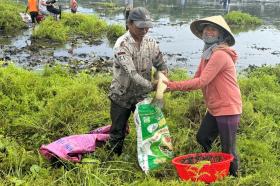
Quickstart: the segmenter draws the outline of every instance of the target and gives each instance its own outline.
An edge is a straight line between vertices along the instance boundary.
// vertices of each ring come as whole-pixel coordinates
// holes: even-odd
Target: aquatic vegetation
[[[231,31],[235,34],[237,34],[243,32],[253,31],[257,29],[259,27],[256,25],[251,25],[241,26],[235,25],[231,25]]]
[[[9,0],[0,0],[0,30],[2,30],[7,33],[14,33],[22,29],[27,27],[27,26],[22,20],[19,14],[20,12],[24,12],[25,9],[23,5],[22,4],[13,2]]]
[[[40,23],[40,26],[35,29],[32,34],[32,37],[35,38],[46,40],[59,42],[63,42],[67,41],[69,34],[69,30],[71,29],[67,26],[65,26],[62,22],[54,20],[54,18],[52,17],[47,17],[45,20]]]
[[[118,38],[119,37],[125,33],[126,31],[124,27],[124,26],[117,24],[112,24],[114,25],[109,25],[108,28],[107,33],[107,37],[110,42],[110,43],[114,43]]]
[[[43,38],[61,42],[65,42],[69,38],[74,38],[81,35],[84,39],[91,40],[101,39],[106,34],[107,30],[107,24],[105,21],[94,15],[64,13],[62,20],[57,21],[50,17],[40,23],[33,33],[34,38]]]
[[[250,14],[239,11],[232,11],[230,12],[224,16],[225,19],[230,26],[233,33],[236,34],[237,34],[241,32],[246,32],[250,30],[255,30],[258,26],[262,24],[262,20],[257,17],[250,15]]]
[[[72,36],[76,35],[80,35],[84,37],[84,38],[88,38],[88,37],[97,39],[102,37],[106,32],[107,28],[107,24],[105,21],[94,15],[78,14],[80,13],[76,14],[65,13],[64,15],[63,13],[63,19],[61,20],[65,26],[69,26],[70,28],[70,33]]]
[[[135,128],[132,120],[130,120],[130,133],[125,140],[124,153],[118,157],[111,154],[107,150],[100,148],[94,153],[85,156],[92,159],[94,163],[78,164],[73,164],[65,162],[59,164],[45,160],[37,151],[40,145],[49,143],[61,137],[68,135],[86,133],[90,130],[110,123],[109,110],[110,103],[107,96],[112,76],[107,74],[97,74],[93,76],[83,73],[74,74],[68,69],[60,66],[46,67],[44,71],[32,72],[10,65],[6,67],[0,67],[0,174],[0,184],[7,185],[122,185],[153,185],[157,186],[170,185],[194,185],[191,183],[179,181],[175,170],[169,161],[160,168],[151,172],[146,176],[140,169],[137,162],[136,137]],[[237,143],[241,161],[240,177],[234,179],[230,178],[214,183],[214,185],[277,185],[280,177],[279,163],[280,145],[279,137],[280,129],[279,109],[280,75],[280,65],[272,67],[268,66],[251,68],[239,76],[239,80],[243,101],[243,109]],[[193,152],[202,152],[196,141],[196,133],[206,109],[202,99],[202,94],[198,91],[193,92],[174,92],[165,94],[165,107],[163,111],[170,130],[174,147],[174,153],[178,155],[187,154]],[[189,78],[184,70],[176,70],[170,73],[170,78],[178,80]],[[214,144],[214,150],[219,150],[218,146]]]
[[[94,39],[98,39],[102,38],[102,36],[106,34],[107,28],[107,23],[99,18],[100,17],[94,16],[87,16],[87,17],[84,22],[81,23],[78,28],[78,33],[84,36],[84,37],[88,37]]]
[[[241,26],[258,25],[262,24],[262,20],[258,18],[247,13],[246,13],[239,11],[232,11],[230,12],[224,16],[224,17],[228,24],[232,26],[236,25]]]
[[[114,3],[112,2],[111,2],[94,2],[93,4],[96,6],[104,8],[114,8],[118,6]]]

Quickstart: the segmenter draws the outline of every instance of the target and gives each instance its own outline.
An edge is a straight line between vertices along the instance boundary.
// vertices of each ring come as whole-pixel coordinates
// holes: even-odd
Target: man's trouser
[[[234,160],[231,162],[230,167],[230,175],[237,176],[238,166],[238,157],[236,151],[236,135],[238,127],[240,120],[240,115],[218,116],[212,116],[208,111],[204,118],[199,129],[196,137],[199,144],[203,147],[205,152],[210,152],[211,148],[213,142],[217,137],[219,134],[221,140],[222,152],[231,154],[234,156]]]
[[[111,128],[110,133],[109,145],[111,150],[115,153],[119,155],[122,153],[124,138],[125,140],[126,131],[128,126],[128,120],[132,111],[133,113],[135,109],[135,105],[133,105],[130,109],[121,107],[117,104],[112,101],[111,100],[110,117],[111,115],[112,124]]]

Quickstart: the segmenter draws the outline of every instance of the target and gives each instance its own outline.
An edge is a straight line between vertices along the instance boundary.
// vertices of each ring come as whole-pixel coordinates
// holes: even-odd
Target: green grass
[[[52,17],[47,17],[45,20],[40,23],[40,26],[35,29],[32,34],[32,37],[36,39],[40,39],[58,42],[66,42],[68,39],[70,33],[70,27],[64,25],[62,22],[54,20],[54,18]]]
[[[247,32],[250,30],[254,30],[264,22],[259,18],[251,15],[250,14],[239,11],[232,11],[230,12],[224,16],[224,17],[226,21],[230,26],[233,33],[236,34],[240,33],[241,32]]]
[[[85,156],[94,159],[97,163],[89,164],[73,164],[64,162],[64,166],[60,167],[44,159],[38,152],[38,148],[43,144],[47,144],[63,136],[86,133],[90,130],[110,123],[109,110],[108,90],[112,77],[107,74],[99,74],[92,76],[84,73],[72,74],[69,70],[59,66],[46,69],[42,72],[32,72],[12,66],[0,67],[0,185],[7,185],[136,185],[146,186],[153,185],[157,186],[176,185],[205,185],[201,183],[193,184],[189,182],[181,182],[178,178],[175,170],[170,162],[165,163],[160,169],[152,171],[146,176],[140,169],[137,162],[136,137],[135,129],[132,119],[130,119],[131,132],[125,140],[124,153],[119,157],[113,156],[104,149],[100,148],[94,153]],[[279,163],[280,145],[279,139],[280,127],[279,119],[280,65],[273,67],[265,66],[261,68],[252,68],[239,77],[243,100],[243,110],[237,142],[238,150],[241,159],[240,178],[229,177],[211,185],[277,185],[280,177]],[[165,94],[165,106],[163,110],[173,139],[175,156],[196,152],[201,152],[201,148],[197,143],[195,137],[200,122],[206,110],[200,91],[192,92],[174,92]],[[176,70],[170,74],[170,79],[177,80],[189,78],[183,70]],[[218,146],[215,145],[213,150],[219,150]]]
[[[45,41],[61,43],[65,43],[69,40],[75,40],[75,38],[82,38],[86,40],[92,41],[101,40],[104,36],[108,36],[108,40],[113,43],[119,35],[120,36],[124,31],[123,27],[119,25],[108,25],[108,23],[95,15],[89,15],[77,13],[78,14],[63,13],[62,20],[58,21],[54,20],[51,16],[48,17],[39,24],[33,32],[32,35],[33,39],[38,39],[39,42]],[[14,33],[23,29],[27,28],[27,26],[21,19],[19,13],[25,11],[23,4],[10,1],[0,0],[0,29],[7,33]]]
[[[239,11],[232,11],[230,12],[224,16],[225,19],[229,25],[247,26],[250,25],[258,25],[262,24],[262,20],[258,18],[247,13],[246,13]]]
[[[106,8],[116,8],[117,6],[115,3],[111,2],[95,2],[94,5],[99,7]]]
[[[118,37],[122,35],[125,31],[124,27],[120,25],[114,24],[116,25],[108,25],[105,21],[94,15],[76,14],[64,13],[62,21],[57,21],[52,18],[48,18],[40,23],[40,24],[33,32],[32,36],[35,38],[45,39],[62,43],[64,43],[68,40],[74,39],[77,37],[81,37],[86,40],[92,41],[99,40],[106,36],[111,43],[115,42]]]
[[[0,0],[0,29],[4,31],[5,33],[9,33],[9,34],[13,33],[13,34],[17,32],[24,28],[26,28],[26,25],[22,20],[19,14],[20,12],[24,12],[25,11],[25,7],[22,4],[13,2],[9,0]]]

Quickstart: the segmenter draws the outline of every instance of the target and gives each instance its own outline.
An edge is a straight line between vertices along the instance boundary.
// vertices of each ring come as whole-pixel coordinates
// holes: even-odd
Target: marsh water
[[[165,55],[170,68],[178,67],[182,67],[187,69],[189,73],[193,73],[197,67],[201,53],[203,43],[191,33],[189,26],[192,21],[196,19],[219,14],[222,15],[231,10],[238,10],[249,13],[264,20],[264,25],[254,28],[243,28],[243,31],[234,29],[236,41],[235,48],[239,56],[237,67],[239,71],[251,65],[274,64],[280,63],[280,0],[261,0],[257,1],[249,0],[231,0],[229,4],[224,4],[218,0],[134,0],[134,6],[144,6],[151,12],[154,22],[154,26],[149,32],[159,43],[161,49]],[[66,63],[70,59],[74,59],[78,61],[88,61],[95,57],[101,58],[103,61],[112,58],[112,45],[105,39],[97,43],[90,43],[82,40],[77,42],[74,47],[69,43],[58,46],[51,46],[41,47],[39,52],[36,50],[30,50],[31,39],[30,38],[32,30],[30,29],[25,31],[14,37],[0,37],[1,48],[5,48],[6,54],[1,55],[8,55],[8,59],[10,59],[20,66],[26,67],[39,68],[50,61],[49,59],[56,60],[62,63]],[[97,13],[99,15],[110,23],[119,23],[124,25],[124,17],[122,7],[118,11],[97,7],[94,0],[78,0],[79,5],[78,12],[89,14]],[[68,11],[68,0],[61,0],[58,2],[64,6],[64,11]],[[124,7],[124,1],[115,1],[117,6]],[[102,1],[106,3],[112,1]]]

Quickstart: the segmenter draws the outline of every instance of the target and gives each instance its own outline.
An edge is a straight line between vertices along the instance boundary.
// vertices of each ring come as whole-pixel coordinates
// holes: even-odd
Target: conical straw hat
[[[202,39],[202,32],[204,27],[202,26],[206,23],[211,23],[216,25],[223,29],[226,33],[227,32],[230,37],[231,38],[227,41],[229,45],[230,46],[231,46],[235,44],[235,40],[233,34],[230,29],[228,25],[222,16],[218,15],[220,16],[214,16],[208,17],[194,21],[191,23],[190,28],[194,35],[195,35],[199,38]]]

